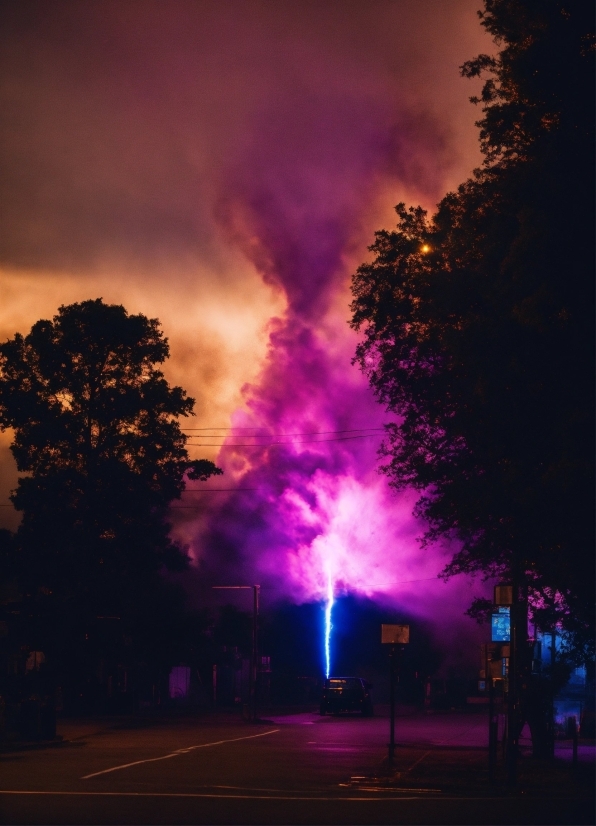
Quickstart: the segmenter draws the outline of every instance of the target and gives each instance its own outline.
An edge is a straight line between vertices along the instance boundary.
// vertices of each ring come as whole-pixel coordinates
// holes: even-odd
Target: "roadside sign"
[[[510,606],[513,602],[513,586],[511,585],[501,584],[494,587],[494,604],[498,606]]]
[[[510,608],[501,606],[491,614],[491,638],[493,642],[510,642]]]
[[[409,643],[409,625],[402,625],[382,624],[381,628],[382,634],[381,644],[405,644]]]

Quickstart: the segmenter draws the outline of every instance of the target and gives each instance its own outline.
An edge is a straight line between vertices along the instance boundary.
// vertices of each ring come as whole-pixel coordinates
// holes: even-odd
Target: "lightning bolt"
[[[330,574],[328,577],[327,598],[325,610],[325,674],[326,678],[329,678],[330,670],[330,637],[332,628],[331,615],[334,602],[333,583]]]

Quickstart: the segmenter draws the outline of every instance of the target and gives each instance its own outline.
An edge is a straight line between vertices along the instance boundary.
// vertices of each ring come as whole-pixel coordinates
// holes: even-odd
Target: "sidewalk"
[[[0,753],[35,750],[58,747],[64,743],[71,742],[93,736],[114,727],[116,719],[99,719],[76,720],[72,719],[64,720],[58,719],[56,727],[56,737],[51,740],[46,739],[26,740],[21,740],[16,732],[5,738],[0,740]]]
[[[362,782],[387,788],[410,790],[438,791],[455,795],[487,797],[500,796],[522,796],[548,798],[572,798],[589,801],[594,799],[594,759],[581,762],[575,767],[567,760],[542,761],[521,757],[517,763],[517,783],[513,789],[507,786],[504,761],[499,757],[493,782],[489,782],[487,754],[481,750],[458,747],[416,750],[405,747],[397,750],[394,766],[389,766],[386,759]]]
[[[57,724],[57,734],[62,737],[64,742],[72,742],[90,737],[111,729],[123,721],[123,717],[108,717],[110,718],[66,719],[58,719]]]
[[[579,740],[577,765],[573,766],[573,744],[571,740],[555,740],[555,760],[537,760],[532,757],[529,732],[526,728],[520,741],[520,754],[517,764],[517,784],[513,789],[507,786],[502,743],[499,743],[497,761],[493,782],[489,782],[488,757],[488,721],[486,715],[455,712],[443,712],[429,715],[422,713],[412,718],[396,718],[396,749],[393,765],[389,765],[387,756],[370,773],[369,777],[357,779],[352,784],[355,788],[364,784],[372,787],[411,790],[439,791],[464,796],[513,796],[577,798],[588,802],[594,798],[596,749],[594,740]]]

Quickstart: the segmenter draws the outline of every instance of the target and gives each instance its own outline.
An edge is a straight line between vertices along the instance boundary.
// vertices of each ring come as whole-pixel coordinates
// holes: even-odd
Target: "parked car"
[[[372,685],[364,679],[357,677],[334,677],[325,680],[322,693],[320,708],[320,712],[322,716],[328,713],[337,714],[344,712],[359,712],[364,716],[373,716],[373,706],[371,693]]]

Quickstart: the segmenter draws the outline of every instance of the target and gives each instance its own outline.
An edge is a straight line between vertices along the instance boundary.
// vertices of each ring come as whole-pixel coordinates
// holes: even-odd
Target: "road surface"
[[[486,727],[483,716],[459,715],[398,719],[397,740],[401,744],[396,757],[401,789],[386,781],[378,770],[386,751],[388,724],[387,718],[330,717],[304,714],[272,718],[256,725],[223,716],[133,723],[102,729],[98,723],[57,747],[8,753],[0,756],[0,819],[2,823],[95,824],[101,823],[296,824],[378,824],[389,823],[422,824],[591,823],[591,811],[587,804],[560,793],[554,800],[503,796],[486,789],[462,796],[445,789],[416,788],[416,772],[436,747],[466,744],[468,749],[485,745]]]

